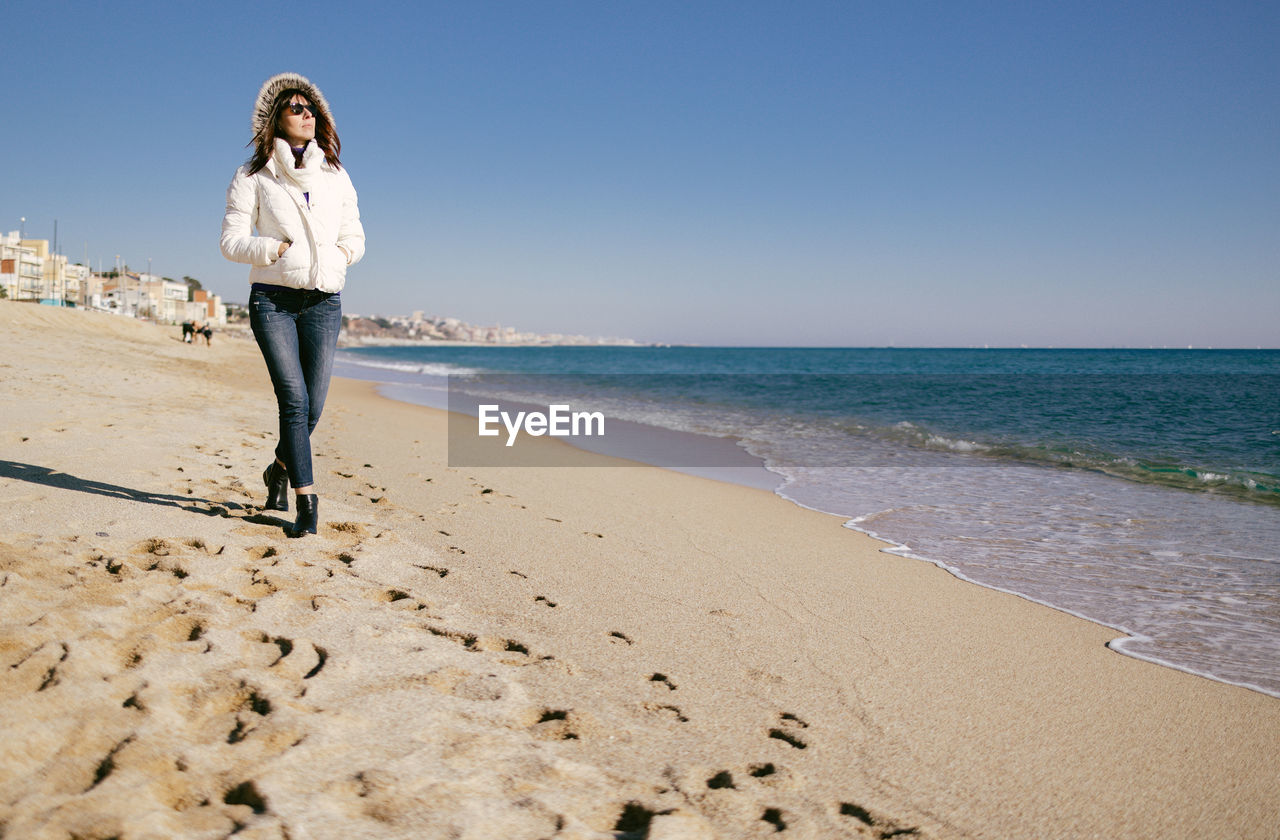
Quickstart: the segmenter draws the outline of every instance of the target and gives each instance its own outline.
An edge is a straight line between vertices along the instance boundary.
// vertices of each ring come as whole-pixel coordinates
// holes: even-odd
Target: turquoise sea
[[[566,400],[604,412],[607,418],[734,441],[772,473],[775,492],[802,505],[846,517],[850,526],[895,544],[894,552],[939,564],[961,577],[1097,621],[1129,634],[1111,647],[1127,654],[1280,696],[1280,351],[1209,350],[857,349],[652,347],[446,347],[416,346],[341,350],[337,374],[389,383],[388,396],[442,406],[445,387],[542,405]],[[654,452],[653,463],[682,467]]]

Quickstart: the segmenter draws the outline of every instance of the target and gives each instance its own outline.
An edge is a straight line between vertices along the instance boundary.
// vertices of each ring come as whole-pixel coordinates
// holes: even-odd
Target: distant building
[[[22,239],[18,231],[0,235],[0,289],[5,297],[14,300],[83,307],[166,323],[196,322],[219,327],[227,325],[227,308],[217,294],[203,290],[192,292],[188,284],[146,273],[125,272],[112,276],[95,274],[86,266],[70,263],[65,255],[51,253],[48,239]]]
[[[82,306],[90,270],[85,266],[69,263],[65,255],[51,253],[48,240],[38,239],[20,240],[17,231],[0,237],[0,285],[10,299],[57,305]]]
[[[47,251],[47,242],[40,240],[21,240],[19,232],[15,231],[0,237],[0,279],[7,297],[14,300],[40,301],[44,283],[44,256],[37,244],[43,242]]]
[[[187,319],[188,312],[188,299],[190,292],[188,285],[184,282],[175,281],[149,274],[138,274],[140,310],[138,317],[144,317],[162,323],[179,323]]]
[[[226,326],[227,322],[227,307],[223,303],[219,295],[202,289],[194,291],[193,300],[188,304],[187,317],[190,318],[193,310],[198,315],[197,319],[211,325]]]
[[[90,272],[82,283],[81,294],[81,303],[85,308],[99,310],[106,308],[104,301],[104,284],[109,281],[108,277]]]
[[[93,275],[89,267],[79,264],[66,264],[63,268],[62,286],[64,298],[69,305],[84,306],[86,289],[88,284],[88,279]]]
[[[128,317],[145,317],[144,313],[146,308],[143,302],[143,294],[139,276],[126,271],[114,276],[103,277],[101,300],[101,308]]]
[[[91,294],[88,305],[128,316],[173,324],[189,321],[216,326],[226,326],[226,307],[219,296],[205,290],[197,290],[192,294],[187,283],[142,273],[126,272],[117,277],[94,277],[86,282],[90,289],[100,285],[100,293]]]

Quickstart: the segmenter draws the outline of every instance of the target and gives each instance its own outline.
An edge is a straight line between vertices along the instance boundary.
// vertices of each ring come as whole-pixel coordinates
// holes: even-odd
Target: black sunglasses
[[[295,116],[300,116],[305,111],[309,112],[314,118],[317,114],[316,107],[310,104],[290,103],[286,106],[288,113]]]

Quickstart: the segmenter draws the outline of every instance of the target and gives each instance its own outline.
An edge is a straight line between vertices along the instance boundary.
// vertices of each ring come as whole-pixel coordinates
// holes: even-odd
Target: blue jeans
[[[280,440],[275,454],[286,465],[291,485],[296,488],[313,484],[310,436],[318,422],[326,399],[342,316],[340,294],[275,286],[265,287],[253,288],[249,304],[251,329],[266,362],[278,403]]]

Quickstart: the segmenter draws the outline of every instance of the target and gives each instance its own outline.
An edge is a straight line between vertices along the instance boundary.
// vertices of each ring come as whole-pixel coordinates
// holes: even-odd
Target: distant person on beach
[[[186,321],[181,324],[182,329],[183,343],[192,343],[195,329],[194,323],[190,321]]]
[[[258,93],[252,116],[252,159],[237,170],[228,189],[221,235],[221,251],[230,260],[251,264],[250,324],[269,371],[278,403],[280,440],[275,450],[276,459],[262,475],[268,492],[264,509],[287,511],[289,484],[296,495],[297,517],[288,535],[297,537],[318,532],[318,499],[313,481],[310,436],[320,417],[327,393],[342,315],[340,296],[349,266],[360,260],[366,247],[354,186],[339,161],[340,143],[328,101],[310,80],[293,72],[268,78]]]

